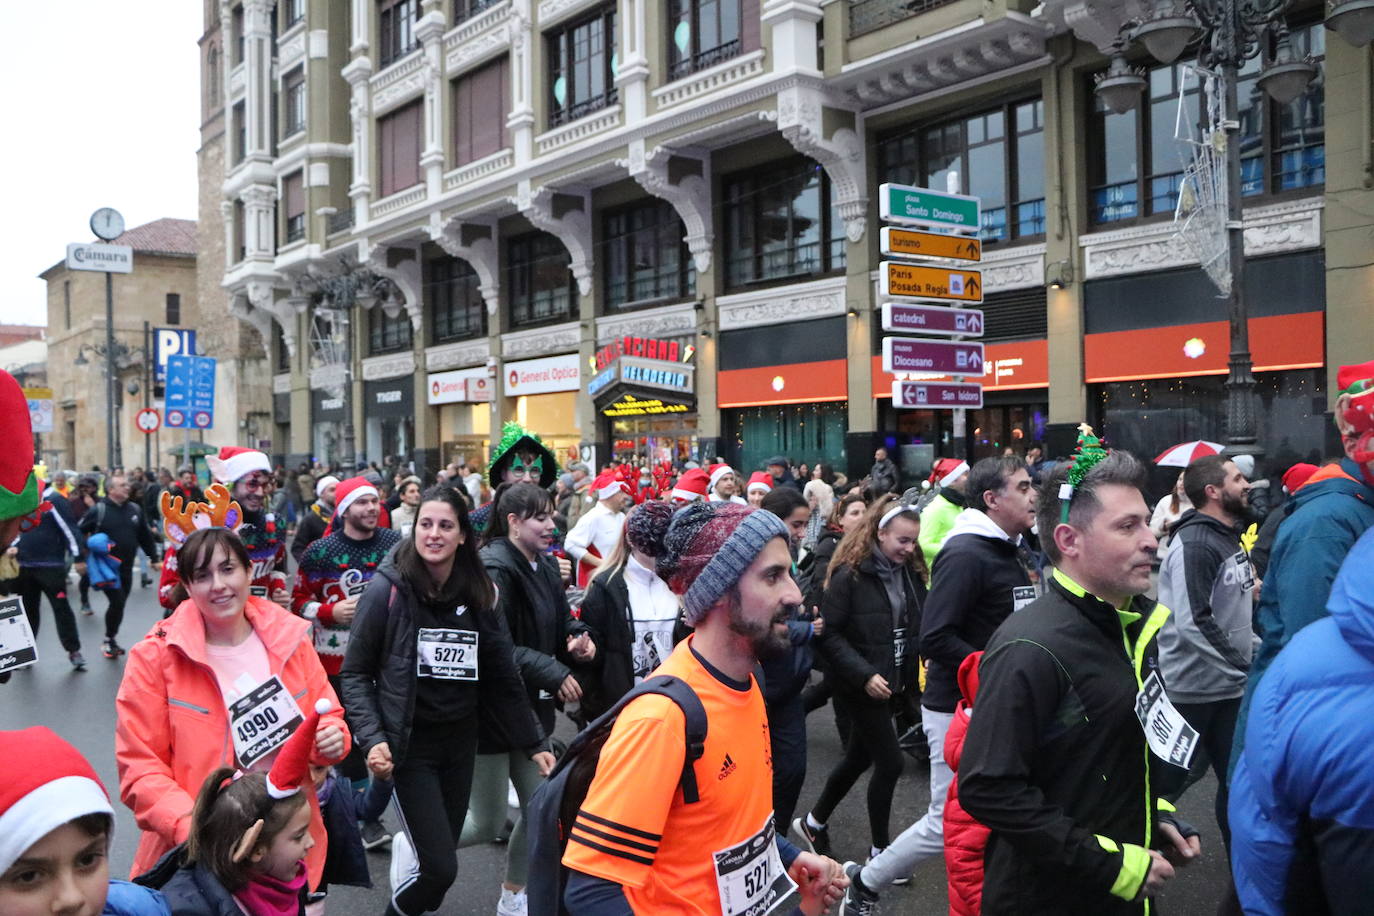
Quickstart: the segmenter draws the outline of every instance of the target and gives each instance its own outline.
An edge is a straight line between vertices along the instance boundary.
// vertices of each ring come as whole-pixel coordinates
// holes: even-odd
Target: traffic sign
[[[131,246],[94,243],[72,243],[67,246],[66,267],[70,270],[79,270],[105,272],[131,273],[133,264],[133,250]]]
[[[931,373],[942,375],[980,376],[984,374],[983,362],[984,350],[982,343],[947,341],[894,337],[884,337],[883,342],[883,371],[890,373]]]
[[[884,256],[940,258],[977,262],[981,261],[981,240],[967,236],[920,231],[893,227],[882,227],[880,233],[880,251]]]
[[[32,431],[36,433],[51,433],[54,428],[54,401],[52,388],[47,387],[24,387],[22,391],[27,403],[31,423]]]
[[[167,411],[166,422],[167,428],[208,428],[213,425],[216,362],[214,358],[193,356],[170,356],[167,362],[166,405]]]
[[[944,382],[940,383],[898,380],[892,386],[893,407],[900,408],[949,409],[962,408],[980,409],[983,405],[983,390],[981,385],[976,383]]]
[[[879,274],[881,295],[904,298],[961,301],[979,303],[983,301],[981,271],[911,264],[905,262],[881,261]]]
[[[147,407],[138,411],[136,415],[136,425],[139,430],[146,434],[151,434],[158,430],[161,424],[161,420],[160,415],[157,409],[152,407]]]
[[[174,355],[193,356],[197,353],[196,331],[192,329],[170,328],[153,328],[153,334],[155,349],[155,384],[165,384],[167,360]]]
[[[968,232],[977,232],[980,227],[981,202],[980,198],[885,182],[879,189],[880,218],[885,221],[942,228],[953,228]]]
[[[882,330],[886,331],[972,337],[981,337],[984,332],[984,312],[974,309],[962,309],[939,305],[924,305],[890,302],[881,305]]]

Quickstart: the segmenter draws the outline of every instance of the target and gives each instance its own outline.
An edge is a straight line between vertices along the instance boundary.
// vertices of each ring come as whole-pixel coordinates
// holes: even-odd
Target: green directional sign
[[[884,182],[879,189],[880,219],[890,222],[945,228],[953,228],[971,232],[977,231],[980,226],[980,202],[979,198]]]

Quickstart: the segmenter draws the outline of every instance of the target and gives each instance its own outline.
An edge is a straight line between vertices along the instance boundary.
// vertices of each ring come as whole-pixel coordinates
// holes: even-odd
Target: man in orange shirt
[[[653,694],[639,698],[622,710],[600,755],[597,772],[571,830],[563,862],[571,872],[563,901],[573,916],[635,913],[764,916],[796,889],[802,904],[793,913],[820,914],[839,899],[847,882],[836,861],[799,851],[776,833],[772,808],[772,762],[764,698],[752,673],[760,659],[789,649],[786,621],[802,597],[792,577],[786,529],[775,515],[735,504],[697,502],[673,514],[656,559],[657,571],[683,599],[685,620],[696,629],[654,673],[678,676],[693,688],[707,713],[708,726],[704,754],[694,763],[699,801],[685,804],[679,784],[686,756],[684,715],[671,699]]]

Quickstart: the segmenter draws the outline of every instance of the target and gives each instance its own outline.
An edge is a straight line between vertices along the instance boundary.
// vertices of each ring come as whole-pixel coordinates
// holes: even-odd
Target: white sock
[[[825,825],[815,820],[812,814],[808,812],[805,819],[806,825],[813,830],[825,830]]]
[[[870,846],[870,860],[877,857],[882,851],[883,847]]]

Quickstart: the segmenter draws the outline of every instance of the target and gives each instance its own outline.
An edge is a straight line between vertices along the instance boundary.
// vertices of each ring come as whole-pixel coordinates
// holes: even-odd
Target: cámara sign
[[[91,243],[72,243],[67,246],[66,266],[70,270],[78,270],[104,272],[131,273],[133,264],[133,250],[131,246]]]

